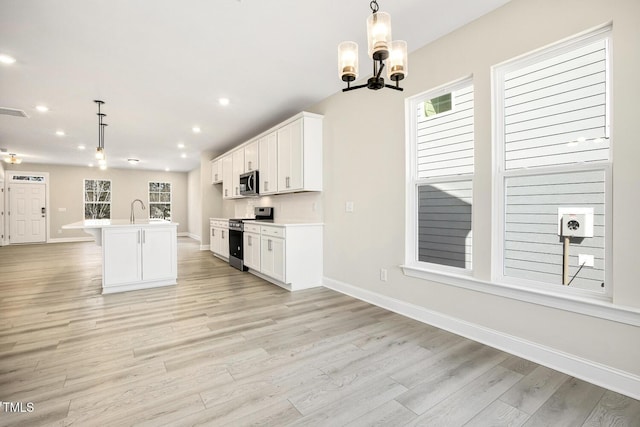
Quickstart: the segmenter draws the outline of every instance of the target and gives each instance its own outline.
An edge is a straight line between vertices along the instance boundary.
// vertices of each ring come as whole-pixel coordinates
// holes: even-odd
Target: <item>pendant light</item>
[[[399,81],[405,78],[408,74],[408,66],[407,43],[401,40],[392,41],[391,30],[391,19],[388,13],[379,11],[377,0],[369,2],[372,13],[368,18],[367,23],[368,55],[373,60],[373,74],[364,85],[351,86],[351,82],[358,78],[358,46],[356,42],[350,41],[342,42],[338,47],[338,59],[339,77],[348,85],[343,91],[353,90],[366,87],[373,90],[378,90],[385,87],[401,91],[403,90],[399,85]],[[395,81],[395,85],[386,84],[382,75],[385,65],[387,69],[387,76],[391,81]]]
[[[18,164],[22,163],[22,159],[18,157],[17,156],[16,154],[12,153],[5,157],[4,160],[5,162],[11,164]]]
[[[104,148],[104,129],[107,124],[103,123],[103,119],[107,115],[101,112],[101,107],[104,101],[98,100],[94,100],[98,107],[98,114],[97,112],[98,120],[98,145],[96,149],[95,157],[98,161],[103,170],[106,166],[106,156]]]

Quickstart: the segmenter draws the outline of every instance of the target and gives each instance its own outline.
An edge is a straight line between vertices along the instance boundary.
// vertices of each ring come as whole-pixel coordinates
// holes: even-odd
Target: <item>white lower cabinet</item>
[[[249,270],[251,272],[291,291],[313,287],[322,286],[322,265],[323,259],[322,236],[322,224],[281,224],[277,225],[260,225],[260,235],[259,268],[255,266]],[[255,247],[251,249],[252,255],[248,255],[247,240],[245,240],[245,265],[249,265],[247,261],[247,256],[256,258]],[[253,238],[257,238],[256,233],[251,233]],[[247,235],[247,226],[245,222],[245,235]]]
[[[259,271],[261,270],[261,238],[259,233],[249,232],[244,231],[243,236],[243,253],[244,265],[249,268]]]
[[[157,226],[143,227],[129,226],[125,227],[103,228],[102,233],[103,257],[103,293],[109,293],[172,284],[176,284],[177,272],[177,235],[175,226]]]
[[[279,281],[286,283],[285,266],[285,241],[286,240],[266,235],[261,236],[261,272],[270,277]]]
[[[228,220],[220,220],[210,219],[210,249],[214,254],[226,259],[228,259],[229,255],[228,226]]]

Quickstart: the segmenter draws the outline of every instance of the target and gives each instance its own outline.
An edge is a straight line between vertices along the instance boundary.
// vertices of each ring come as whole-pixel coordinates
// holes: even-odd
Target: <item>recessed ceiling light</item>
[[[139,161],[139,159],[132,158],[128,158],[130,159],[127,159],[127,162],[133,165],[137,165]]]
[[[169,172],[170,171],[170,167],[169,169],[168,167],[164,169],[166,171],[164,172]]]
[[[201,131],[200,127],[196,126],[195,125],[192,129],[193,132],[196,133],[200,133]]]
[[[181,149],[184,148],[185,148],[185,147],[184,143],[179,143],[178,142],[177,147]]]
[[[93,163],[89,163],[88,166],[89,167],[94,167],[94,164]]]
[[[85,150],[86,146],[85,148],[85,145],[81,145],[83,144],[77,146],[78,150]]]
[[[56,133],[56,135],[61,136],[65,136],[65,132],[62,130],[57,130]]]
[[[219,103],[221,106],[225,106],[229,105],[230,101],[228,98],[219,98]]]
[[[36,108],[36,110],[43,113],[48,111],[50,109],[47,106],[43,105],[37,105]]]
[[[181,156],[181,158],[186,158],[187,157],[186,153],[182,153]]]
[[[12,64],[16,62],[16,59],[8,55],[4,54],[0,54],[0,63],[6,64],[8,65]]]
[[[107,168],[106,162],[105,164],[103,164],[99,166],[100,170],[106,170]]]

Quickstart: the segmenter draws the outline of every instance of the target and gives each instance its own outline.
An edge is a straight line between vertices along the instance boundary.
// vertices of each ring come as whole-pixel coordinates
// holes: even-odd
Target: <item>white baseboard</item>
[[[200,250],[203,251],[210,250],[210,245],[200,245]]]
[[[339,292],[433,326],[440,328],[537,363],[578,378],[636,399],[640,399],[640,377],[634,374],[620,370],[545,346],[440,313],[403,301],[386,296],[342,282],[325,277],[324,286]]]
[[[95,241],[94,237],[71,237],[67,238],[51,238],[46,242],[49,243],[69,243],[78,242]]]
[[[180,237],[188,237],[193,239],[197,241],[201,241],[201,237],[200,236],[193,233],[187,232],[181,232],[177,234]]]

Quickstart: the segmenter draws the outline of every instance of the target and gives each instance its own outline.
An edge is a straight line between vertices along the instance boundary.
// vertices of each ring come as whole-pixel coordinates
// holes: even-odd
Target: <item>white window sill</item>
[[[494,295],[582,314],[635,326],[640,326],[640,309],[616,305],[610,302],[598,299],[595,296],[591,298],[538,289],[531,289],[514,285],[506,285],[479,280],[466,275],[431,271],[419,266],[401,265],[404,274],[408,276]]]

